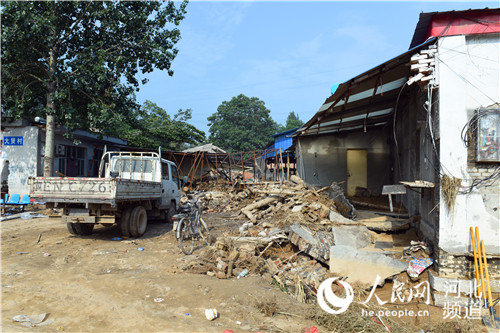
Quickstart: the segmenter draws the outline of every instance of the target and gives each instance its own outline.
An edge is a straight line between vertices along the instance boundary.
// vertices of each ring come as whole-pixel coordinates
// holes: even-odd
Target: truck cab
[[[171,222],[179,205],[181,184],[177,166],[172,162],[161,158],[161,153],[149,152],[117,152],[106,152],[102,157],[97,178],[51,177],[30,177],[30,193],[32,197],[47,203],[47,207],[62,208],[61,222],[66,224],[70,234],[87,235],[91,233],[96,224],[110,225],[119,224],[123,236],[141,237],[146,230],[148,219],[158,219],[164,222]]]
[[[104,178],[114,178],[144,181],[158,182],[162,183],[162,192],[160,201],[156,207],[160,210],[168,210],[166,217],[167,222],[172,222],[172,216],[175,214],[180,201],[180,196],[181,182],[176,164],[171,161],[161,158],[157,154],[145,153],[115,152],[109,152],[104,155],[101,161],[101,170],[104,165]]]

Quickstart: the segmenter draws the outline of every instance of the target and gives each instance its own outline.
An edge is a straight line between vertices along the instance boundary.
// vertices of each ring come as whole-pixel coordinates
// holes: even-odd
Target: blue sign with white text
[[[21,136],[5,136],[4,139],[4,145],[12,145],[22,146],[23,144],[23,137]]]

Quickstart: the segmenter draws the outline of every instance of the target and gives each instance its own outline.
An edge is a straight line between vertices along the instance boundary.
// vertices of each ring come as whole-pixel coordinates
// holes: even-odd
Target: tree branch
[[[54,46],[56,47],[66,41],[66,40],[76,27],[82,20],[89,7],[92,2],[88,2],[86,7],[83,10],[81,15],[73,24],[63,38],[58,41]]]
[[[46,84],[46,82],[42,79],[33,74],[26,72],[23,71],[23,75],[24,74],[27,76],[31,77],[40,82],[44,84]]]

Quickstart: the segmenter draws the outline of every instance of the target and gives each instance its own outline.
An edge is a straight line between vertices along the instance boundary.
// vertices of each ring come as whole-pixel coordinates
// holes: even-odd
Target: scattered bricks
[[[243,252],[246,252],[246,254],[255,254],[255,244],[248,243],[238,244],[238,249],[240,252],[240,257],[243,256]]]
[[[227,251],[228,247],[227,244],[223,243],[224,242],[217,241],[215,245],[215,246],[218,250]]]
[[[236,261],[239,258],[240,254],[238,251],[234,250],[232,251],[231,251],[228,257],[228,260],[232,261]]]

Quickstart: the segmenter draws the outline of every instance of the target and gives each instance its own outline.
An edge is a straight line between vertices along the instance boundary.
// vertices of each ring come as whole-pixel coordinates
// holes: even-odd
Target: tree
[[[192,117],[192,113],[191,109],[179,110],[175,116],[171,118],[164,109],[150,101],[146,101],[143,106],[136,114],[133,122],[129,123],[122,123],[117,132],[120,137],[127,140],[129,145],[144,148],[149,148],[154,149],[160,147],[175,150],[181,150],[188,145],[199,145],[205,141],[205,133],[186,122]]]
[[[304,124],[304,122],[300,120],[298,114],[297,115],[294,111],[290,112],[287,118],[285,126],[283,130],[284,131],[285,131],[293,129],[300,127]]]
[[[217,112],[207,118],[209,122],[209,141],[223,149],[231,152],[248,151],[257,150],[261,149],[271,140],[270,136],[277,130],[277,125],[270,116],[270,110],[266,108],[264,102],[255,97],[250,98],[241,94],[228,101],[223,101],[221,105],[217,108]]]
[[[2,45],[1,49],[2,71],[2,113],[15,118],[41,116],[46,118],[46,137],[44,167],[44,176],[51,176],[53,171],[54,133],[56,123],[72,130],[77,128],[90,129],[105,135],[121,120],[130,119],[138,108],[133,91],[138,90],[139,82],[136,78],[137,72],[148,73],[155,68],[168,71],[171,76],[170,65],[177,53],[175,45],[180,38],[180,32],[176,27],[184,17],[187,2],[182,2],[177,9],[172,1],[88,1],[26,1],[18,2],[10,1],[1,3]]]

